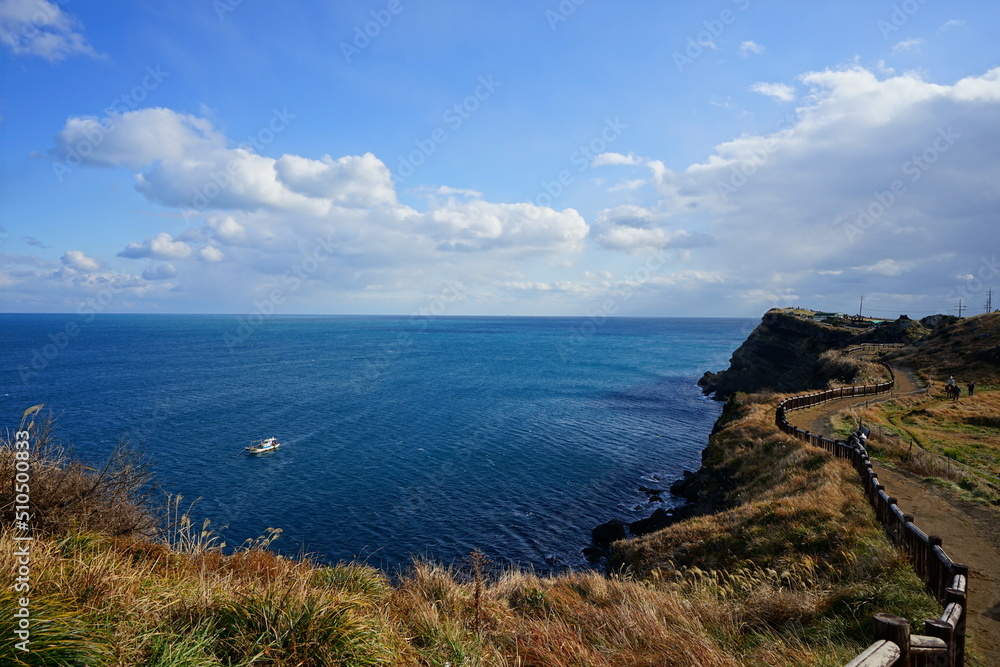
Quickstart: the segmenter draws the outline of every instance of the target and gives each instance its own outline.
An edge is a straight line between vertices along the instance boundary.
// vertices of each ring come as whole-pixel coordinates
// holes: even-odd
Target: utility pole
[[[965,307],[964,307],[962,299],[959,300],[959,305],[954,309],[958,311],[958,317],[962,319],[962,313]]]
[[[985,310],[986,314],[992,313],[992,288],[990,288],[988,292],[986,305]]]
[[[862,293],[860,300],[859,310],[858,315],[860,318],[863,314],[863,300],[864,296]]]

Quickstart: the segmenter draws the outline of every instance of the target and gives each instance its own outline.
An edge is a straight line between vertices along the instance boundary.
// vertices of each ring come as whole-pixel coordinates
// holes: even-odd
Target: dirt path
[[[970,569],[968,627],[980,660],[969,664],[984,667],[1000,667],[1000,521],[996,512],[963,500],[953,493],[925,482],[910,473],[876,464],[875,468],[881,482],[905,512],[914,515],[916,525],[929,534],[941,537],[943,549],[957,562],[968,565]],[[859,402],[857,398],[837,400],[789,413],[788,418],[791,423],[810,432],[830,435],[831,431],[830,417],[837,412]],[[909,369],[896,368],[896,395],[919,391],[924,387]],[[873,396],[871,400],[888,400]]]

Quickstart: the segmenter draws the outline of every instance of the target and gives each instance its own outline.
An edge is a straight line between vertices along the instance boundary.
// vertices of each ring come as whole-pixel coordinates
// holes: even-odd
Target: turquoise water
[[[58,417],[61,435],[85,457],[101,458],[124,436],[146,449],[163,489],[192,499],[232,546],[276,526],[284,531],[273,547],[290,555],[306,552],[328,561],[359,558],[389,570],[406,564],[415,555],[451,562],[478,547],[494,560],[545,569],[587,566],[581,554],[593,526],[616,516],[634,521],[658,508],[638,486],[664,486],[697,463],[721,406],[703,397],[694,382],[705,370],[721,370],[756,321],[729,319],[446,318],[368,317],[275,317],[251,321],[233,316],[0,315],[0,420],[12,430],[24,408],[43,402]],[[239,455],[252,439],[278,437],[283,448],[263,456]]]

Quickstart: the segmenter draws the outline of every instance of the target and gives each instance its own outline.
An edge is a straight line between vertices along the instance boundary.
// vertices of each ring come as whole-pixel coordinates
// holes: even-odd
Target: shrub
[[[27,430],[32,434],[30,442],[30,503],[32,510],[30,525],[36,535],[63,535],[74,531],[99,532],[114,536],[141,536],[154,534],[159,521],[150,507],[150,499],[155,490],[151,468],[145,456],[123,440],[106,461],[91,467],[75,456],[71,449],[55,440],[55,421],[50,414],[35,424],[32,408],[24,414],[33,419],[26,426],[23,419],[20,430]],[[8,527],[14,519],[16,463],[14,443],[9,437],[0,440],[0,524]]]

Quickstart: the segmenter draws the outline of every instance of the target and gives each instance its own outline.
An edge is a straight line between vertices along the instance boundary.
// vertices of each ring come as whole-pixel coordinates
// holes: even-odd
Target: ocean
[[[494,562],[548,571],[589,567],[582,555],[594,526],[616,517],[632,521],[680,502],[666,494],[657,502],[639,487],[666,487],[686,469],[695,469],[721,405],[703,396],[695,382],[704,371],[726,369],[730,355],[757,323],[746,319],[299,316],[57,315],[4,314],[0,316],[0,427],[14,431],[23,410],[41,402],[57,417],[60,436],[87,460],[101,460],[124,437],[147,452],[162,490],[196,502],[195,516],[206,517],[230,546],[261,535],[270,527],[284,531],[271,548],[290,556],[308,554],[324,562],[360,560],[393,572],[417,557],[457,563],[477,548]],[[283,443],[278,451],[252,456],[241,453],[251,441],[272,435]]]

